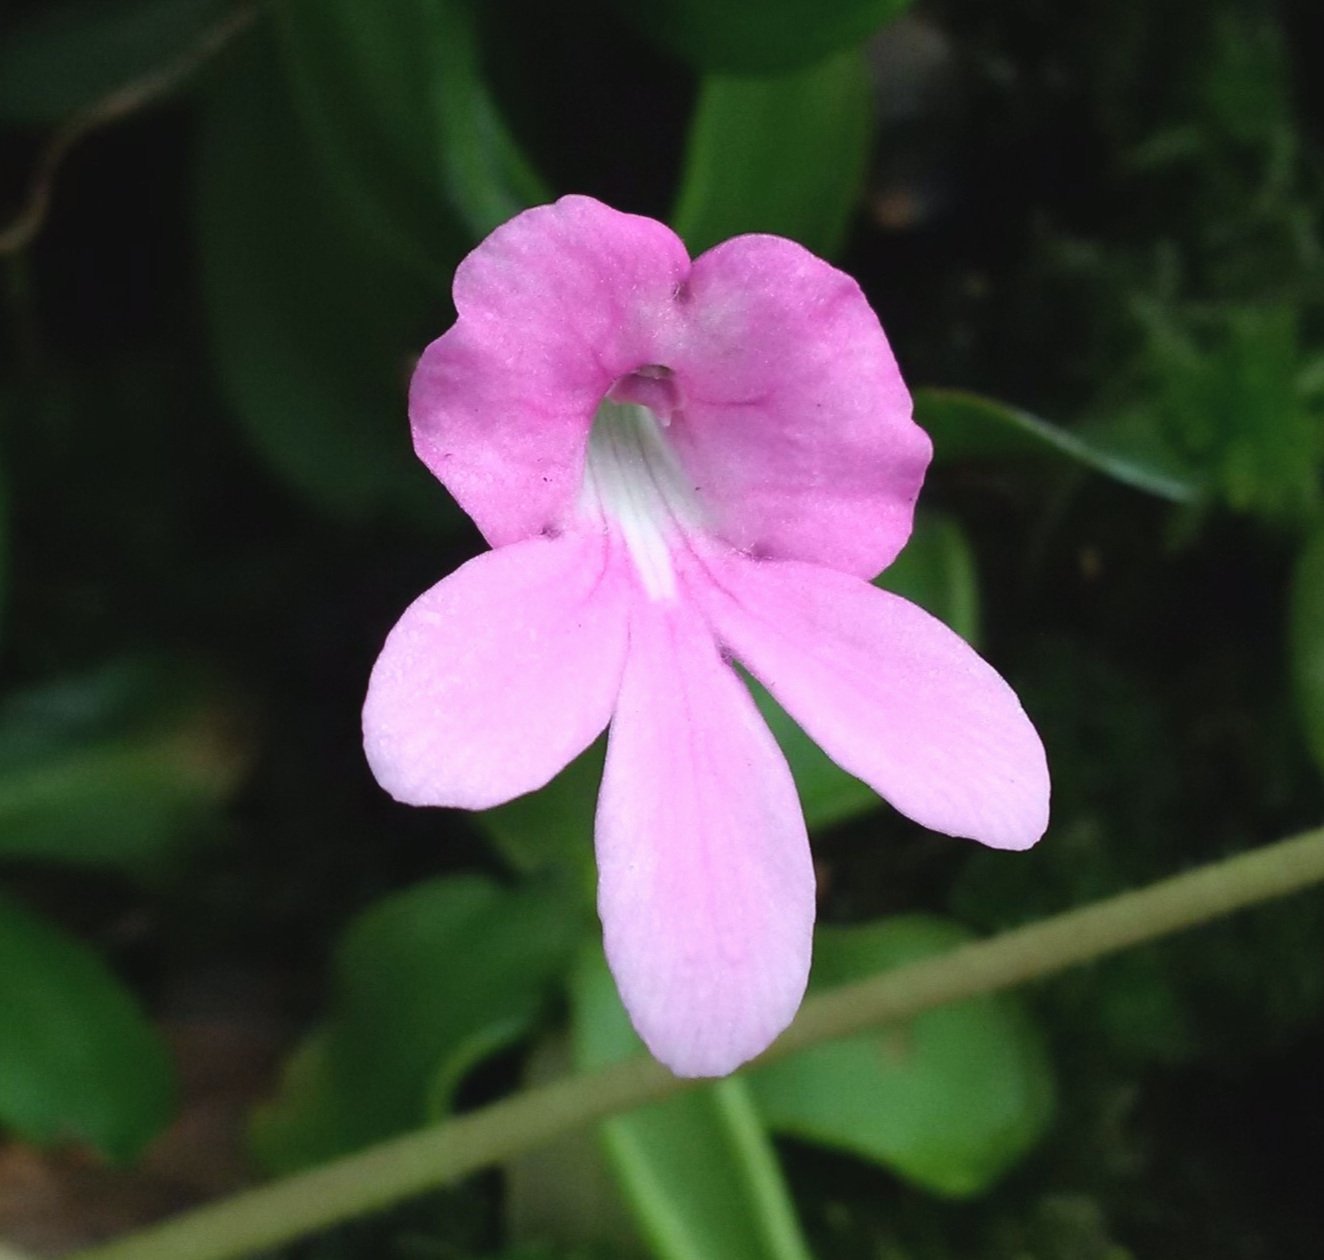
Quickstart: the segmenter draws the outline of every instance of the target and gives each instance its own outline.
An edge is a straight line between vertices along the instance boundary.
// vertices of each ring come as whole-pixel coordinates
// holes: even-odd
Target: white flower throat
[[[679,534],[698,526],[702,515],[695,492],[663,430],[666,424],[647,406],[604,399],[595,413],[587,450],[583,499],[585,507],[596,514],[623,538],[647,592],[653,599],[671,599],[676,594],[676,576],[671,554]]]

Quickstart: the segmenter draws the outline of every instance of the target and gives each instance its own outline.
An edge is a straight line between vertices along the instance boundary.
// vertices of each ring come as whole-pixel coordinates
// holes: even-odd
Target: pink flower
[[[373,672],[364,713],[366,753],[379,783],[404,803],[484,809],[541,787],[611,724],[596,826],[600,910],[608,960],[636,1028],[655,1056],[681,1075],[723,1075],[764,1049],[794,1017],[808,977],[815,898],[809,843],[790,771],[730,661],[752,672],[832,758],[925,827],[1012,850],[1030,847],[1046,829],[1049,785],[1042,745],[1010,688],[969,646],[923,610],[868,583],[904,546],[930,450],[877,319],[854,281],[785,238],[746,235],[691,260],[670,229],[580,196],[524,212],[494,232],[459,267],[454,284],[457,324],[426,349],[412,383],[410,410],[417,453],[475,521],[492,547],[419,597],[391,632]]]

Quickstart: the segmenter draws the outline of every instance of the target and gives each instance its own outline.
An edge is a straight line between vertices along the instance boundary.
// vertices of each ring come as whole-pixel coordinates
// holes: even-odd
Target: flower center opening
[[[621,402],[608,395],[596,410],[588,443],[583,496],[585,507],[622,536],[649,595],[655,599],[673,598],[677,587],[671,553],[679,536],[699,524],[701,515],[693,489],[663,431],[666,422],[647,406],[635,401]]]

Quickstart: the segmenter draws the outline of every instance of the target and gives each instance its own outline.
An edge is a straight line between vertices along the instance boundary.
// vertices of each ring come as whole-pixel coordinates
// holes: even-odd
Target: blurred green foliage
[[[373,904],[347,930],[337,950],[328,1022],[306,1041],[289,1064],[282,1094],[256,1114],[254,1143],[263,1164],[274,1172],[290,1172],[413,1128],[449,1111],[456,1087],[474,1063],[524,1035],[536,1023],[555,977],[566,969],[579,935],[575,905],[551,890],[535,886],[508,892],[474,876],[424,882]]]
[[[636,0],[611,0],[650,38],[655,39],[699,68],[748,75],[765,74],[802,66],[822,55],[856,43],[906,8],[909,0],[727,0],[720,4],[708,4],[700,0],[656,0],[649,5]]]
[[[773,1129],[873,1159],[930,1192],[962,1198],[982,1193],[1040,1140],[1052,1116],[1053,1081],[1046,1053],[1033,1023],[1011,996],[983,997],[936,1010],[904,1025],[814,1048],[750,1074],[759,1112]],[[812,986],[828,988],[951,949],[972,938],[960,925],[933,917],[897,916],[872,924],[822,928],[817,935]]]
[[[187,665],[158,658],[116,662],[92,674],[67,677],[37,689],[13,694],[0,703],[0,860],[28,859],[115,868],[149,878],[166,860],[181,860],[173,851],[198,831],[208,808],[229,796],[242,769],[242,751],[218,680],[206,678]]]
[[[843,262],[879,308],[936,448],[912,543],[878,582],[941,616],[1012,676],[1046,739],[1055,778],[1054,829],[1032,854],[993,854],[921,834],[833,764],[755,687],[795,774],[815,842],[823,896],[815,984],[839,981],[1114,892],[1318,820],[1324,800],[1324,246],[1324,108],[1311,55],[1324,33],[1311,7],[1248,0],[916,6],[889,0],[576,0],[553,8],[531,0],[272,0],[177,94],[85,142],[59,174],[44,236],[5,265],[0,362],[0,577],[5,672],[0,717],[0,1126],[22,1140],[132,1158],[170,1116],[172,1073],[156,1024],[196,960],[289,975],[302,1036],[251,1129],[265,1171],[301,1168],[511,1088],[529,1042],[571,1027],[579,1064],[607,1062],[636,1048],[596,949],[591,836],[601,744],[541,791],[475,818],[404,810],[381,798],[360,762],[356,707],[379,640],[407,601],[482,544],[410,452],[404,393],[414,357],[450,321],[449,274],[484,232],[524,206],[576,190],[670,220],[695,251],[739,231],[778,231]],[[982,1000],[799,1057],[605,1126],[606,1194],[637,1223],[613,1234],[569,1210],[550,1239],[502,1229],[501,1191],[485,1180],[303,1245],[299,1257],[490,1255],[830,1256],[922,1260],[1123,1260],[1130,1255],[1308,1255],[1319,1241],[1312,1163],[1324,1018],[1324,908],[1314,896],[1126,955],[1010,999]],[[17,179],[51,128],[115,88],[149,81],[234,11],[216,0],[22,0],[0,17],[0,144]],[[109,926],[131,912],[147,942],[124,951]],[[552,1197],[587,1162],[540,1177]]]
[[[17,126],[46,125],[62,122],[69,116],[179,55],[226,9],[222,0],[123,0],[110,6],[97,0],[55,0],[20,16],[0,47],[0,121]]]
[[[137,1154],[171,1114],[175,1081],[166,1049],[136,1003],[93,951],[8,898],[0,901],[0,1005],[6,1013],[0,1033],[0,1123],[19,1136],[41,1143],[85,1141],[110,1158],[124,1160]]]
[[[800,70],[765,78],[709,74],[701,83],[688,135],[684,174],[671,222],[694,255],[741,232],[765,232],[790,236],[816,252],[830,256],[839,252],[863,185],[873,133],[873,114],[868,65],[861,49],[853,48]],[[796,179],[785,178],[789,166],[800,172]]]
[[[435,313],[439,283],[425,284],[398,258],[391,227],[405,221],[402,213],[369,232],[354,232],[337,209],[337,191],[311,157],[319,151],[304,138],[271,42],[262,34],[236,54],[237,64],[212,87],[201,118],[197,206],[203,289],[217,367],[236,414],[255,444],[278,471],[332,512],[363,516],[389,509],[437,519],[443,512],[426,473],[412,456],[400,404],[412,353]],[[427,267],[435,278],[459,257],[459,236],[443,217],[425,237],[442,258]],[[364,175],[361,184],[380,190],[384,184]]]
[[[715,1082],[697,1091],[614,1118],[602,1126],[602,1141],[607,1157],[653,1251],[665,1260],[693,1260],[713,1254],[738,1260],[804,1260],[809,1254],[764,1122],[756,1109],[747,1081],[738,1076]],[[576,1065],[585,1069],[605,1066],[641,1052],[642,1047],[621,1004],[599,944],[585,949],[572,980],[572,1022]]]

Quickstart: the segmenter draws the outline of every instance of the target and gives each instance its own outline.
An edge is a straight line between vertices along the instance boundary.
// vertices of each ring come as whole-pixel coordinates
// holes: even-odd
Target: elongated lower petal
[[[834,761],[878,791],[901,812],[931,829],[1006,849],[1025,849],[1040,839],[1048,822],[1049,778],[1042,743],[1009,685],[971,648],[938,620],[909,602],[848,575],[800,562],[761,562],[733,554],[712,554],[691,576],[695,597],[704,604],[722,641]]]
[[[390,633],[372,673],[363,715],[365,750],[375,777],[396,799],[413,804],[484,809],[542,786],[595,738],[606,725],[616,699],[626,647],[628,577],[601,534],[583,533],[514,544],[479,555],[413,602]]]
[[[685,605],[639,604],[632,619],[630,649],[610,735],[597,821],[599,905],[609,963],[635,1027],[654,1055],[682,1076],[724,1075],[764,1049],[791,1020],[803,995],[809,967],[814,906],[814,877],[803,820],[788,767],[744,687],[721,657],[706,626]]]

